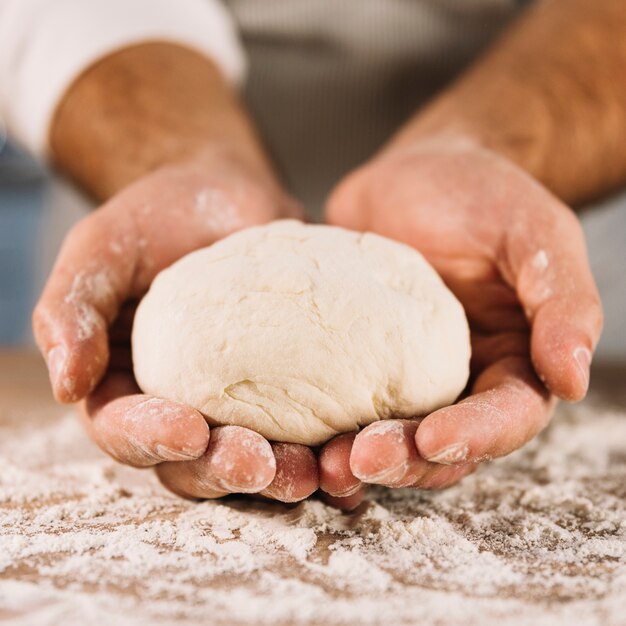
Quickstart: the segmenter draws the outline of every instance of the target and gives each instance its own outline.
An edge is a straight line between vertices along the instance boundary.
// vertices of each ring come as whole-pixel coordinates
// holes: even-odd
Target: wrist
[[[391,140],[385,149],[394,151],[419,143],[437,141],[442,143],[461,144],[479,149],[486,149],[503,157],[517,165],[539,180],[545,181],[548,174],[545,167],[545,159],[547,152],[547,139],[551,134],[550,114],[539,101],[535,107],[526,104],[526,111],[518,112],[495,102],[487,93],[475,99],[463,94],[464,88],[443,95],[409,121]]]
[[[277,206],[288,205],[293,205],[298,207],[294,214],[300,210],[298,204],[291,196],[265,161],[260,160],[243,145],[231,142],[212,141],[196,147],[188,153],[167,163],[163,166],[178,169],[182,168],[188,171],[196,170],[200,175],[210,174],[232,182],[236,188],[238,181],[245,181],[246,185],[252,185],[252,188],[262,191],[265,197],[274,198]]]

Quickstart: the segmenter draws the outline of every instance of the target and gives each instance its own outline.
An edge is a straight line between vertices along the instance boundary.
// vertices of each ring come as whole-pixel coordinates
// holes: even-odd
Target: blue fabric
[[[16,345],[24,342],[29,335],[30,317],[34,301],[33,285],[43,197],[43,177],[34,163],[10,148],[6,148],[0,154],[0,345]]]

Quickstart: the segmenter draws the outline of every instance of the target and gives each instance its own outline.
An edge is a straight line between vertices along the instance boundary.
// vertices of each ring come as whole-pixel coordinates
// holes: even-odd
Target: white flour
[[[553,626],[561,624],[617,626],[626,624],[626,413],[587,404],[561,410],[553,425],[539,440],[509,458],[491,464],[453,489],[439,493],[378,491],[352,515],[344,515],[314,500],[291,507],[236,498],[218,502],[191,503],[174,497],[159,486],[151,471],[132,470],[113,464],[93,448],[72,416],[46,423],[42,416],[0,415],[0,618],[14,625],[142,624],[358,624],[513,625]]]

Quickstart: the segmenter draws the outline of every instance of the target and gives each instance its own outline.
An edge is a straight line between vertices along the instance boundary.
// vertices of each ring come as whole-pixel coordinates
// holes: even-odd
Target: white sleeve
[[[151,40],[172,41],[191,47],[212,58],[231,82],[238,84],[243,80],[245,72],[245,58],[231,17],[219,0],[0,0],[0,115],[4,120],[10,135],[36,154],[46,155],[49,126],[56,107],[66,90],[77,76],[92,63],[112,52],[133,44]]]

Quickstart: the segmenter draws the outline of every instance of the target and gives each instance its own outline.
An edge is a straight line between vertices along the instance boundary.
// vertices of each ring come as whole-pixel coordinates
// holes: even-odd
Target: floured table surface
[[[579,406],[561,406],[550,428],[522,451],[484,467],[460,485],[444,492],[376,491],[351,515],[340,514],[315,499],[292,507],[233,498],[216,502],[186,502],[162,490],[151,471],[122,468],[109,460],[90,443],[69,411],[52,404],[42,364],[30,354],[0,354],[0,621],[12,624],[55,625],[268,624],[351,624],[522,625],[626,625],[626,411],[623,394],[625,368],[596,369],[592,396]]]

